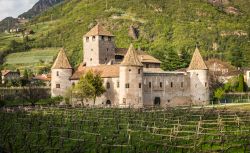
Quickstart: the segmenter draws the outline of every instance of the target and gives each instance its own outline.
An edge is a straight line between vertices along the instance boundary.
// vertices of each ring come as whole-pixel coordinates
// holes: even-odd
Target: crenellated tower
[[[106,64],[108,63],[115,58],[115,52],[114,35],[107,31],[99,24],[96,25],[96,26],[91,29],[88,33],[84,35],[83,39],[84,53],[84,61],[83,61],[86,65],[87,66],[97,66],[102,64]]]
[[[135,50],[132,44],[131,44],[121,64],[120,63],[119,82],[120,80],[119,105],[121,107],[143,107],[143,65],[138,58],[137,52]]]
[[[193,104],[198,105],[205,105],[209,103],[209,82],[208,69],[202,57],[198,48],[197,46],[194,53],[190,64],[188,70],[190,77],[190,90],[191,98],[193,102]]]
[[[67,90],[71,85],[70,78],[72,75],[72,68],[69,62],[65,52],[64,49],[61,49],[59,52],[57,57],[51,69],[51,96],[53,97],[60,96],[64,96]]]

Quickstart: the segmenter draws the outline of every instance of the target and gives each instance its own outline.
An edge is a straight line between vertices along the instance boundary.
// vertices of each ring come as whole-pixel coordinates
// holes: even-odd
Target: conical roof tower
[[[60,50],[56,59],[52,67],[52,69],[72,69],[72,66],[70,64],[65,52],[63,48],[61,49]]]
[[[131,44],[121,64],[123,66],[143,66],[143,65],[140,61],[138,57],[138,55],[132,44]]]
[[[197,46],[196,48],[191,61],[189,66],[188,70],[206,70],[208,69],[202,57],[198,48]]]

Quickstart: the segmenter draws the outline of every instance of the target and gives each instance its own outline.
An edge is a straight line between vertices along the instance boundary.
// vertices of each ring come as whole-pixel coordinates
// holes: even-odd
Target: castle
[[[101,72],[101,77],[103,78],[106,91],[102,96],[97,98],[96,105],[102,106],[109,105],[117,107],[131,107],[158,106],[167,107],[165,106],[188,105],[192,104],[197,105],[205,105],[209,103],[209,89],[208,68],[203,60],[198,48],[196,48],[187,71],[183,72],[175,72],[163,71],[160,67],[161,62],[155,58],[142,51],[135,50],[132,44],[130,45],[129,49],[120,48],[116,48],[114,40],[115,40],[115,36],[105,29],[100,25],[98,24],[83,36],[84,53],[83,62],[74,72],[63,49],[59,53],[52,67],[51,90],[52,96],[63,96],[69,87],[75,84],[79,81],[80,77],[90,70]]]

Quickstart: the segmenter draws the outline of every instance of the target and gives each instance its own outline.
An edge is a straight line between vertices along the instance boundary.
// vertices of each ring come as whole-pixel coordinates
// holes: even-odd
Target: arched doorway
[[[109,100],[107,100],[106,103],[107,106],[111,106],[111,101]]]
[[[156,106],[160,106],[161,102],[161,101],[160,97],[155,97],[154,102],[155,107]]]

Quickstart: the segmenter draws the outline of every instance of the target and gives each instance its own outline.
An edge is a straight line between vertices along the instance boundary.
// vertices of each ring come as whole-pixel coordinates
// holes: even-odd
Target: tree
[[[239,79],[237,91],[240,92],[245,92],[246,90],[246,85],[244,81],[244,77],[243,74],[240,74],[239,77]]]
[[[75,87],[74,86],[73,92],[74,90],[74,95],[75,97],[80,99],[83,106],[84,104],[84,100],[92,99],[94,95],[95,90],[94,89],[93,85],[86,79],[86,76],[82,76],[84,77],[81,77],[79,81]]]
[[[225,92],[223,88],[221,87],[217,89],[216,89],[214,93],[214,97],[218,100],[218,102],[222,99],[224,98]]]
[[[94,88],[94,92],[93,97],[94,103],[95,105],[96,98],[100,96],[106,91],[104,86],[103,85],[103,79],[101,78],[101,74],[100,72],[96,72],[94,73],[91,71],[90,71],[86,74],[86,78]]]
[[[74,95],[82,100],[82,105],[84,100],[93,99],[93,103],[95,104],[96,100],[96,98],[100,96],[105,92],[105,88],[103,85],[103,79],[101,78],[101,74],[98,72],[89,71],[82,77],[81,77],[78,83],[74,88]]]

